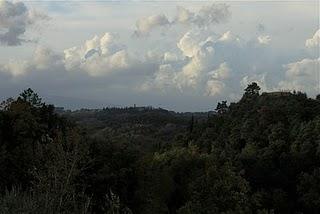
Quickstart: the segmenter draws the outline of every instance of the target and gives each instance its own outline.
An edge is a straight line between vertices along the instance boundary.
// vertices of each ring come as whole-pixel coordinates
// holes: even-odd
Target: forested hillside
[[[52,213],[163,214],[170,213],[174,214],[255,213],[263,214],[280,213],[320,213],[320,95],[315,100],[300,92],[285,92],[259,93],[260,88],[255,82],[246,88],[242,97],[237,103],[219,102],[214,112],[196,113],[180,113],[147,107],[111,108],[96,110],[58,111],[54,106],[43,103],[36,93],[29,89],[25,91],[16,99],[8,99],[0,105],[0,213]]]

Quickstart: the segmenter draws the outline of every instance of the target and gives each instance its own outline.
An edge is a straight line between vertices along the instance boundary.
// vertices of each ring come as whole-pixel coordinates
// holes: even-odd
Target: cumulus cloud
[[[50,71],[48,70],[55,71],[64,70],[64,67],[63,56],[53,52],[53,51],[47,48],[42,47],[38,47],[35,51],[33,56],[31,60],[11,60],[7,63],[3,65],[0,65],[0,73],[1,71],[16,77],[26,75],[31,72],[37,72],[37,73]]]
[[[43,70],[41,71],[52,69],[54,70],[58,68],[64,67],[63,56],[60,55],[54,52],[50,49],[42,47],[38,47],[35,52],[33,59],[33,63],[32,63],[36,69],[34,70]]]
[[[175,79],[178,87],[182,92],[185,87],[191,87],[195,89],[199,81],[200,76],[201,78],[201,73],[203,69],[202,60],[202,58],[197,54],[196,56],[191,59],[187,65],[185,65],[179,73],[178,72]]]
[[[196,35],[192,35],[194,34],[190,32],[188,32],[184,34],[177,44],[177,46],[181,51],[184,56],[191,57],[195,56],[200,49],[199,40],[198,42],[196,38],[195,40]]]
[[[219,39],[218,40],[218,41],[225,42],[239,42],[240,40],[239,38],[230,31],[226,31],[228,32],[223,33]]]
[[[155,73],[152,79],[147,80],[143,86],[143,90],[157,88],[177,89],[181,92],[184,92],[192,90],[197,90],[197,87],[200,83],[203,77],[203,73],[212,68],[212,58],[214,54],[213,43],[209,39],[204,40],[200,40],[197,33],[187,32],[181,37],[177,43],[177,46],[180,52],[174,54],[169,52],[165,52],[162,57],[156,57],[159,58],[163,58],[164,60],[160,60],[158,69]]]
[[[267,82],[270,78],[269,74],[260,71],[260,66],[266,63],[265,53],[260,49],[270,46],[258,46],[247,43],[231,31],[227,31],[220,35],[206,29],[192,29],[184,34],[168,47],[164,47],[160,52],[154,51],[141,51],[141,56],[132,54],[125,45],[121,43],[118,35],[108,32],[99,36],[95,36],[81,44],[58,53],[46,48],[38,48],[35,52],[33,58],[28,61],[12,61],[0,66],[0,72],[1,78],[5,73],[5,79],[10,74],[14,81],[34,82],[41,79],[50,79],[50,84],[77,84],[80,88],[87,81],[96,91],[95,84],[99,83],[102,90],[106,90],[107,83],[118,89],[133,91],[137,89],[146,93],[155,93],[159,92],[168,94],[196,95],[200,96],[207,95],[216,98],[224,98],[237,99],[241,93],[238,89],[242,86],[244,88],[253,81],[257,82],[264,91],[268,91]],[[307,60],[293,63],[284,66],[287,70],[284,80],[279,83],[279,77],[275,78],[278,88],[292,87],[305,89],[304,82],[315,81],[317,68],[311,69],[312,63]],[[179,17],[180,23],[190,21],[196,15],[187,10]],[[260,43],[268,44],[271,39],[267,36],[262,36]],[[148,33],[151,28],[147,27],[139,29],[149,29],[141,32]],[[315,92],[315,82],[309,82]],[[256,41],[256,37],[252,38]]]
[[[191,105],[185,105],[178,99],[184,99],[186,104],[195,103],[199,105],[211,105],[216,99],[238,99],[242,92],[239,88],[244,88],[253,81],[257,82],[263,90],[284,89],[293,89],[306,91],[311,95],[317,93],[319,63],[319,59],[314,59],[314,52],[300,49],[292,44],[292,39],[287,43],[280,40],[288,38],[286,34],[277,35],[277,42],[270,46],[271,39],[262,23],[255,28],[257,23],[246,17],[239,17],[227,26],[216,26],[227,21],[231,17],[230,9],[227,5],[214,3],[195,10],[193,8],[177,7],[176,11],[171,16],[163,14],[148,16],[137,20],[135,27],[135,35],[140,37],[150,35],[155,31],[171,29],[170,36],[160,38],[156,35],[148,41],[140,40],[135,40],[131,37],[119,38],[118,34],[110,33],[95,36],[70,48],[58,52],[45,48],[37,48],[29,60],[9,60],[0,65],[0,86],[2,94],[8,94],[6,88],[17,91],[26,86],[47,93],[52,90],[52,94],[68,93],[72,96],[77,93],[81,97],[87,95],[96,97],[101,100],[105,97],[112,97],[111,103],[117,103],[121,98],[123,103],[137,103],[136,98],[140,97],[148,104],[162,103],[161,97],[172,107],[172,102],[176,102],[179,108],[187,109]],[[27,36],[36,23],[46,18],[29,9],[22,3],[11,3],[0,0],[0,39],[3,45],[17,45],[32,39]],[[71,23],[82,28],[87,28],[86,24],[81,21],[87,19],[87,11],[84,17],[76,14],[69,16]],[[319,30],[305,42],[305,38],[300,40],[309,48],[319,46]],[[282,66],[288,59],[309,58]],[[273,25],[273,31],[286,33],[281,26],[278,30]],[[86,32],[91,32],[101,24],[88,28]],[[118,28],[117,23],[106,26],[112,28]],[[20,56],[26,56],[28,50],[24,49]],[[54,46],[55,42],[45,41],[49,46]],[[238,23],[244,24],[243,28],[237,28]],[[165,93],[165,96],[156,96],[156,93]],[[58,32],[47,36],[62,35]],[[302,29],[310,29],[309,24]],[[237,33],[237,29],[241,31],[241,37]],[[157,101],[151,103],[149,97]],[[295,41],[301,38],[299,33]],[[73,31],[77,36],[80,31]],[[118,96],[120,90],[124,95]],[[125,45],[120,41],[128,41]],[[245,33],[243,29],[250,29]],[[271,23],[266,19],[266,24]],[[120,31],[125,33],[125,28]],[[168,97],[172,98],[169,102]]]
[[[152,30],[158,27],[166,26],[170,25],[170,23],[168,19],[165,15],[161,14],[163,15],[154,15],[147,17],[142,18],[136,21],[136,29],[134,33],[134,35],[139,36],[145,36],[149,34]]]
[[[127,95],[133,93],[133,89],[142,82],[142,78],[146,78],[146,71],[153,72],[155,68],[147,62],[141,63],[132,61],[125,47],[117,41],[117,37],[109,33],[104,34],[106,35],[94,37],[81,45],[62,51],[57,52],[47,48],[38,47],[32,56],[27,60],[12,60],[8,62],[0,64],[0,86],[2,93],[0,96],[9,96],[2,91],[8,91],[17,93],[25,88],[30,87],[41,92],[74,98],[76,95],[78,98],[87,97],[94,97],[100,100],[107,96],[118,100],[117,93],[124,93]],[[79,103],[81,100],[74,99]]]
[[[179,41],[177,45],[180,50],[184,56],[189,57],[189,61],[182,69],[177,75],[176,80],[177,78],[177,84],[180,89],[184,87],[191,87],[195,88],[201,79],[203,73],[207,71],[213,67],[212,60],[214,56],[214,52],[213,43],[210,38],[203,41],[198,41],[197,34],[192,34],[191,32],[187,32]]]
[[[214,80],[210,80],[207,82],[206,89],[206,94],[210,96],[213,96],[221,94],[222,92],[225,88],[226,87],[224,82],[217,80],[216,80],[212,79]]]
[[[209,25],[218,24],[227,21],[231,15],[231,13],[229,10],[229,6],[225,4],[213,4],[209,6],[203,6],[198,12],[193,12],[183,7],[177,7],[175,18],[173,18],[171,22],[168,17],[163,14],[150,16],[139,19],[136,23],[136,29],[133,34],[139,37],[140,36],[144,36],[148,35],[153,30],[160,27],[173,26],[179,24],[196,26],[200,28],[205,28],[211,26]]]
[[[231,31],[227,31],[220,36],[213,34],[205,37],[198,32],[190,31],[182,36],[177,42],[177,46],[180,53],[176,53],[171,57],[171,60],[158,60],[159,65],[157,72],[143,84],[143,90],[161,89],[161,91],[171,90],[172,91],[177,90],[182,93],[187,94],[203,94],[211,96],[228,96],[233,100],[239,93],[239,87],[245,87],[253,81],[258,82],[263,90],[268,90],[266,78],[267,74],[257,74],[257,70],[255,64],[259,65],[267,60],[262,56],[260,56],[261,51],[261,47],[253,46],[249,43],[246,43],[233,33]],[[163,58],[168,58],[168,53],[164,53]],[[160,55],[156,55],[158,59],[162,58]]]
[[[282,89],[289,90],[294,90],[307,92],[310,95],[315,95],[320,92],[320,82],[319,78],[320,62],[320,58],[314,59],[307,59],[307,58],[300,61],[294,62],[283,66],[286,70],[285,75],[286,77],[287,78],[279,83],[279,87]]]
[[[247,55],[242,54],[242,49],[247,53],[247,47],[239,46],[240,39],[229,31],[225,32],[222,36],[214,35],[205,36],[201,35],[197,32],[190,31],[186,33],[177,41],[175,49],[173,48],[169,51],[166,49],[161,53],[149,51],[145,54],[146,58],[140,58],[136,55],[131,55],[125,44],[120,44],[118,35],[111,33],[106,33],[100,36],[95,36],[82,44],[65,50],[63,52],[57,53],[45,48],[37,48],[32,59],[28,61],[13,61],[0,66],[0,72],[12,75],[16,79],[20,79],[41,76],[52,79],[59,78],[52,75],[58,75],[67,82],[71,81],[70,77],[84,78],[88,78],[93,81],[111,81],[120,88],[137,89],[145,91],[153,90],[169,93],[176,92],[191,95],[228,96],[237,97],[239,85],[248,83],[252,81],[257,81],[264,89],[265,81],[265,76],[253,75],[246,74],[248,71],[244,65],[250,64],[250,58],[243,60]],[[254,51],[252,46],[250,51],[256,60],[257,55]],[[232,68],[238,68],[234,72]],[[235,61],[236,56],[239,60]]]
[[[0,67],[0,74],[2,70],[2,72],[7,74],[10,75],[15,76],[19,76],[24,74],[28,71],[30,67],[30,63],[27,61],[21,61],[19,62],[11,60],[9,62],[1,66]]]
[[[219,68],[208,73],[210,77],[210,78],[220,80],[228,79],[229,78],[231,74],[231,70],[226,62],[224,62],[220,64]]]
[[[49,18],[43,14],[28,9],[23,2],[11,2],[4,0],[0,0],[0,44],[10,46],[15,46],[20,45],[24,42],[30,41],[30,39],[23,38],[24,33],[26,32],[29,27],[43,20],[47,20]]]
[[[193,24],[199,27],[207,27],[211,25],[212,24],[216,24],[227,21],[231,14],[229,10],[229,6],[225,4],[213,4],[209,6],[204,6],[197,12],[192,12],[187,9],[182,7],[178,7],[177,10],[177,14],[174,22],[176,23],[185,24]]]
[[[163,57],[164,62],[175,62],[179,60],[180,60],[178,56],[177,55],[177,54],[170,52],[165,52],[163,56]]]
[[[241,40],[229,31],[228,31],[220,37],[214,38],[214,36],[210,36],[203,38],[196,32],[189,31],[182,36],[176,43],[181,55],[175,54],[172,61],[165,60],[164,63],[160,61],[159,69],[151,80],[149,79],[143,87],[145,89],[158,88],[165,87],[171,90],[173,89],[177,89],[182,93],[204,93],[208,95],[214,95],[221,94],[224,88],[226,88],[229,80],[232,76],[230,66],[225,62],[218,63],[222,58],[219,52],[216,52],[215,48],[222,49],[226,49],[226,44],[228,47],[236,46],[238,49],[238,44]],[[167,58],[167,53],[165,53],[163,58]]]
[[[67,70],[75,71],[80,69],[86,71],[89,75],[96,76],[104,75],[116,70],[128,68],[130,63],[130,58],[125,46],[117,42],[117,35],[110,33],[106,33],[101,37],[95,36],[91,39],[86,41],[82,46],[75,47],[64,50],[64,60]]]
[[[311,48],[318,47],[319,49],[320,41],[320,28],[313,36],[312,38],[306,40],[305,44],[307,48]]]
[[[223,80],[230,78],[231,72],[231,70],[226,62],[220,64],[219,68],[208,73],[209,77],[209,79],[206,84],[206,94],[210,96],[214,96],[222,93],[226,86]]]
[[[259,44],[266,45],[270,43],[271,41],[271,37],[268,35],[262,35],[257,38],[257,39],[259,43]]]
[[[316,76],[315,74],[319,72],[319,62],[320,58],[316,59],[304,59],[300,61],[288,64],[283,67],[287,68],[286,75],[289,77],[296,77],[311,76],[315,77]]]
[[[117,36],[111,33],[105,33],[102,37],[95,36],[89,40],[88,40],[82,45],[66,49],[61,53],[54,53],[51,49],[40,47],[37,48],[32,59],[25,61],[11,61],[1,66],[1,71],[12,74],[14,76],[23,75],[31,71],[38,71],[36,72],[54,70],[68,72],[85,72],[91,76],[103,76],[115,72],[127,69],[133,62],[129,56],[125,46],[117,42]]]
[[[196,14],[187,9],[183,7],[179,6],[177,8],[177,13],[175,18],[175,22],[178,23],[189,23],[193,21],[195,15]]]
[[[172,88],[175,84],[176,72],[172,65],[168,64],[162,64],[164,65],[160,65],[158,70],[155,72],[154,77],[155,78],[150,81],[146,81],[144,84],[143,83],[141,88],[143,91],[147,91],[153,88],[155,88],[163,92],[165,92]]]

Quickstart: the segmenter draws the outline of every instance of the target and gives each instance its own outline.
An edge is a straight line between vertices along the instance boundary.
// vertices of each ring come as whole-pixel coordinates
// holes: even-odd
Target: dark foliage
[[[107,108],[99,110],[57,111],[54,106],[43,103],[36,93],[29,89],[25,91],[16,99],[10,99],[3,102],[0,107],[0,213],[137,213],[141,214],[158,213],[196,214],[229,213],[320,213],[320,98],[313,99],[300,92],[296,93],[285,92],[259,93],[260,88],[255,82],[247,86],[243,96],[239,102],[228,105],[226,100],[218,104],[215,112],[199,113],[178,113],[149,107]]]

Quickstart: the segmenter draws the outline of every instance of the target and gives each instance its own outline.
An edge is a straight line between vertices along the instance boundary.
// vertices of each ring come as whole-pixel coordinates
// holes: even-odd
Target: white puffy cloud
[[[158,54],[152,53],[152,57],[148,57],[149,59],[153,59],[159,63],[158,69],[152,78],[146,81],[142,88],[145,89],[156,88],[177,89],[181,92],[185,92],[189,91],[196,90],[201,81],[203,77],[203,74],[213,67],[212,63],[212,59],[214,55],[213,42],[207,39],[202,41],[199,39],[198,34],[190,32],[186,32],[177,43],[177,46],[181,53],[177,53],[165,52],[163,55],[163,60],[156,60],[162,57]]]
[[[226,31],[228,32],[223,33],[219,39],[218,40],[218,41],[225,42],[239,42],[240,40],[239,38],[230,31]]]
[[[63,72],[85,72],[91,76],[104,76],[114,72],[127,69],[133,61],[130,58],[125,46],[118,43],[115,35],[106,32],[102,37],[95,36],[89,40],[88,40],[82,45],[64,50],[63,53],[54,53],[51,49],[40,47],[38,47],[34,53],[34,56],[28,61],[11,61],[1,66],[1,71],[12,74],[13,76],[17,76],[25,74],[31,71],[39,71],[57,70]]]
[[[206,94],[210,96],[213,96],[218,95],[222,93],[226,86],[226,85],[223,81],[230,78],[231,72],[231,70],[226,62],[224,62],[220,64],[218,68],[208,73],[209,77],[209,79],[206,84]]]
[[[295,62],[284,65],[284,68],[287,69],[285,73],[286,80],[280,81],[279,86],[281,89],[288,90],[294,90],[307,92],[310,95],[315,95],[320,92],[320,82],[319,78],[320,64],[320,58],[316,58],[318,59],[304,59],[300,61]]]
[[[77,47],[75,47],[64,50],[64,59],[67,70],[75,71],[79,69],[86,71],[89,75],[96,76],[104,75],[110,73],[115,70],[124,69],[128,68],[130,63],[129,55],[124,45],[119,44],[117,41],[117,36],[111,33],[106,33],[101,37],[95,36],[91,39],[86,41],[84,45]]]
[[[35,51],[32,64],[36,69],[34,70],[47,70],[59,68],[64,67],[63,56],[58,54],[47,48],[39,47]]]
[[[24,74],[29,70],[30,66],[29,62],[27,61],[21,61],[19,62],[11,60],[9,62],[1,66],[0,67],[0,74],[1,72],[1,71],[8,74],[9,75],[15,76],[19,76]]]
[[[35,50],[33,58],[29,60],[11,60],[7,63],[3,65],[0,65],[0,72],[5,72],[15,77],[26,75],[31,72],[39,72],[37,73],[43,72],[54,71],[65,70],[64,67],[63,56],[55,53],[51,50],[47,48],[39,47]]]
[[[174,68],[169,64],[159,65],[159,70],[155,73],[155,77],[154,81],[156,88],[160,89],[161,90],[165,90],[171,87],[175,84],[175,76],[176,74]]]
[[[210,77],[210,78],[220,80],[228,79],[229,78],[231,74],[231,70],[226,62],[224,62],[220,64],[219,68],[208,73]]]
[[[177,13],[175,18],[175,22],[180,23],[191,23],[189,22],[193,21],[195,14],[189,10],[183,7],[179,6],[177,8]]]
[[[175,62],[179,60],[179,56],[178,58],[177,54],[170,52],[165,52],[163,56],[164,63],[165,62]]]
[[[200,10],[195,16],[194,21],[198,26],[207,26],[211,24],[217,24],[222,22],[227,21],[231,14],[229,10],[229,6],[228,6],[225,4],[212,4],[211,6],[203,7]]]
[[[259,43],[259,44],[266,45],[270,43],[271,41],[271,37],[268,35],[262,35],[257,38],[257,39]]]
[[[204,6],[197,12],[193,12],[183,7],[177,7],[175,18],[171,22],[166,15],[162,14],[158,15],[153,15],[139,19],[136,23],[136,30],[134,31],[134,35],[139,36],[144,36],[149,35],[150,32],[155,29],[161,27],[169,26],[173,26],[179,24],[188,25],[192,25],[196,26],[200,28],[204,28],[208,27],[213,24],[218,24],[227,21],[231,15],[228,5],[219,3],[221,4],[215,4]]]
[[[211,25],[212,24],[216,24],[227,21],[231,14],[229,10],[229,6],[225,4],[213,4],[208,6],[204,6],[197,12],[192,12],[182,7],[178,7],[177,10],[177,14],[175,19],[175,23],[186,24],[193,24],[199,27],[207,27]]]
[[[197,37],[190,32],[188,32],[184,34],[177,44],[177,46],[182,52],[184,56],[191,57],[195,56],[200,49],[199,42],[198,40],[193,37]]]
[[[99,16],[96,10],[83,10],[84,13],[76,13],[73,7],[65,11],[48,11],[58,19],[53,20],[54,30],[46,32],[45,40],[40,40],[39,44],[44,44],[55,48],[56,52],[46,48],[38,48],[28,60],[5,60],[16,57],[28,58],[30,45],[24,47],[15,55],[16,48],[5,47],[2,54],[6,59],[1,58],[0,71],[0,93],[7,95],[9,91],[19,90],[27,86],[48,94],[63,94],[68,93],[70,97],[94,97],[98,100],[109,99],[111,104],[126,103],[124,104],[137,103],[139,98],[150,105],[166,102],[172,109],[174,101],[178,109],[190,110],[190,105],[201,106],[210,106],[218,99],[238,99],[242,92],[239,88],[244,88],[253,81],[257,82],[263,90],[294,88],[308,92],[316,93],[318,71],[310,69],[312,62],[295,62],[282,67],[289,59],[318,58],[314,53],[291,44],[304,43],[306,38],[304,32],[315,28],[313,22],[301,27],[301,22],[289,31],[288,22],[284,21],[275,26],[273,18],[268,21],[268,17],[259,8],[258,15],[245,13],[251,9],[244,6],[231,8],[237,17],[225,26],[216,25],[227,21],[231,14],[228,7],[222,3],[202,7],[188,2],[189,7],[178,7],[175,14],[160,8],[149,7],[163,15],[154,15],[138,20],[135,27],[136,35],[143,36],[148,35],[155,36],[147,40],[136,40],[132,37],[125,35],[121,39],[122,43],[116,34],[108,33],[96,36],[87,41],[81,42],[86,34],[92,34],[104,28],[118,30],[123,34],[130,34],[133,17],[143,13],[140,8],[122,8],[128,12],[128,17],[122,16],[113,8],[96,5],[91,9],[99,9]],[[0,15],[0,35],[7,33],[8,29],[18,25],[26,32],[9,38],[17,39],[20,43],[30,40],[34,27],[42,18],[28,8],[9,13],[16,15],[5,14],[2,4]],[[271,42],[263,25],[255,29],[257,22],[264,22],[271,32],[278,32],[272,46],[267,44]],[[306,41],[306,47],[317,47],[319,31]],[[170,30],[167,37],[160,37],[151,33],[159,31]],[[68,44],[73,44],[78,41],[77,46],[69,48]],[[293,32],[297,37],[287,39]],[[165,93],[166,96],[156,96],[156,93]],[[144,93],[135,91],[139,88],[145,90]],[[33,3],[24,3],[27,5],[39,6]],[[280,73],[281,69],[286,69],[286,73]],[[17,3],[9,3],[16,8]],[[295,13],[289,13],[288,18]],[[56,35],[60,36],[55,40]]]
[[[109,56],[96,55],[86,59],[85,60],[80,62],[80,64],[79,68],[82,69],[92,76],[101,76],[106,75],[114,71],[122,69],[125,69],[129,67],[129,58],[127,53],[125,50],[121,50]],[[74,67],[70,70],[76,71],[76,67]]]
[[[177,45],[180,50],[181,50],[183,55],[189,57],[189,61],[186,65],[182,67],[181,71],[178,73],[176,78],[177,84],[181,91],[185,87],[191,87],[195,88],[199,83],[202,77],[203,73],[209,71],[213,66],[213,62],[214,52],[213,43],[210,38],[203,41],[198,41],[197,34],[192,34],[191,32],[187,32],[179,41]]]
[[[171,90],[178,89],[181,93],[192,94],[205,94],[211,96],[221,95],[236,97],[239,92],[238,88],[254,81],[258,82],[262,88],[266,90],[266,74],[258,75],[256,70],[252,69],[252,64],[257,62],[249,60],[259,57],[256,52],[257,47],[245,43],[230,31],[225,32],[222,36],[210,35],[204,38],[197,32],[188,31],[177,41],[177,46],[180,51],[180,56],[176,53],[173,58],[175,60],[158,60],[159,64],[159,68],[154,77],[150,79],[144,84],[144,88],[166,88]],[[235,66],[238,69],[232,73],[231,67]],[[229,66],[229,61],[233,65]],[[157,58],[161,58],[160,54]],[[252,54],[249,57],[248,53]]]
[[[319,57],[318,59],[304,59],[300,61],[288,64],[283,67],[287,68],[286,74],[288,78],[303,77],[307,76],[312,77],[316,77],[316,74],[319,74],[319,59],[320,61]]]
[[[134,33],[137,36],[144,36],[149,34],[151,30],[152,30],[158,27],[171,25],[168,19],[165,15],[161,14],[162,15],[154,15],[147,17],[142,18],[137,21],[136,24],[136,29]]]
[[[246,45],[239,45],[240,39],[232,33],[229,30],[220,37],[215,34],[210,34],[207,36],[201,35],[197,32],[189,31],[179,38],[175,46],[168,49],[164,49],[161,53],[154,51],[149,51],[145,54],[141,53],[142,59],[137,55],[130,54],[125,45],[121,44],[116,34],[106,33],[101,36],[96,36],[86,41],[81,45],[67,49],[60,53],[56,53],[48,49],[38,48],[32,60],[27,61],[13,62],[0,67],[0,70],[17,77],[24,77],[26,73],[32,74],[31,76],[39,75],[52,77],[55,71],[59,71],[62,78],[67,82],[72,80],[71,77],[78,79],[87,78],[93,82],[111,81],[117,88],[138,89],[143,91],[164,92],[168,94],[201,95],[228,97],[234,99],[239,93],[239,88],[241,84],[248,84],[253,81],[257,82],[265,89],[265,76],[261,76],[254,74],[249,74],[247,69],[252,62],[248,56],[242,54],[247,52]],[[258,57],[254,51],[255,47],[251,47],[249,53],[253,54],[255,59]]]
[[[225,88],[226,87],[224,82],[217,80],[211,79],[213,80],[208,80],[207,84],[206,85],[206,94],[210,96],[220,95]]]
[[[181,91],[186,87],[191,87],[195,89],[198,83],[200,76],[201,78],[201,73],[203,69],[203,65],[201,56],[198,53],[197,55],[193,57],[189,63],[184,66],[181,71],[177,73],[176,78],[176,83],[178,87]]]
[[[26,31],[29,27],[43,20],[47,20],[49,18],[42,14],[32,10],[28,9],[23,2],[10,2],[6,0],[0,0],[0,44],[4,45],[13,46],[21,45],[21,43],[26,42],[31,40],[22,37]]]
[[[307,39],[305,43],[306,47],[311,48],[316,47],[320,48],[319,46],[320,44],[320,28],[313,36],[312,38],[308,39]]]
[[[222,81],[218,88],[223,89],[227,84],[222,82],[231,78],[231,69],[226,62],[217,63],[222,59],[218,52],[216,56],[215,46],[217,45],[224,50],[225,45],[232,46],[234,45],[238,47],[239,38],[235,36],[229,31],[222,35],[222,37],[215,38],[211,35],[204,38],[197,32],[188,31],[177,41],[177,46],[180,53],[165,52],[163,55],[153,52],[148,53],[147,59],[159,63],[158,69],[154,76],[148,79],[142,87],[144,90],[154,88],[162,88],[160,86],[172,90],[177,89],[182,93],[190,94],[195,93],[202,93],[203,90],[207,90],[207,94],[211,95],[216,94],[218,90],[214,89],[213,87],[218,84],[217,81]],[[212,88],[212,92],[210,92],[210,88]]]

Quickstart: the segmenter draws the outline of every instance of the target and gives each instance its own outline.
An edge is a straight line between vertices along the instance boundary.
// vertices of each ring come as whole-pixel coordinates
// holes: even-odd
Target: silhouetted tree
[[[249,95],[250,96],[255,95],[259,95],[259,92],[261,88],[260,88],[256,82],[252,82],[254,83],[249,84],[245,90],[245,95]]]
[[[228,109],[227,102],[228,101],[223,101],[220,103],[219,101],[215,110],[220,114],[226,113]]]
[[[36,107],[40,107],[42,104],[41,98],[39,97],[37,93],[35,93],[31,88],[27,88],[29,89],[23,91],[20,95],[18,99],[22,99],[23,101],[27,102]]]

